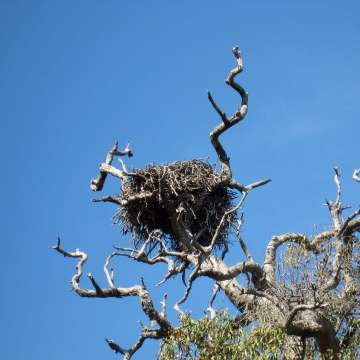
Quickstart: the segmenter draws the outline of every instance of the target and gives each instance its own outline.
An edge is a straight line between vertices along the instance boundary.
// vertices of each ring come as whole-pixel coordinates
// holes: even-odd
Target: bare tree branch
[[[343,209],[341,202],[341,197],[342,189],[340,179],[340,171],[336,166],[335,171],[335,175],[334,179],[337,187],[337,194],[335,202],[331,202],[327,201],[327,205],[330,211],[334,226],[335,234],[334,233],[335,239],[335,253],[333,258],[331,271],[327,281],[322,288],[323,291],[329,291],[336,288],[340,282],[340,275],[342,266],[345,259],[344,257],[345,245],[355,230],[353,225],[356,220],[354,220],[360,213],[360,209],[355,211],[343,222],[342,215]],[[347,275],[347,282],[353,282]]]
[[[103,197],[102,197],[98,199],[92,199],[92,202],[96,203],[101,202],[108,202],[113,203],[117,205],[122,205],[122,199],[119,199],[121,198],[114,196],[108,195]]]
[[[229,118],[220,109],[216,104],[210,92],[208,92],[208,96],[209,100],[216,111],[222,117],[222,123],[217,126],[210,134],[210,138],[213,146],[219,158],[221,165],[222,180],[225,182],[229,182],[232,177],[231,173],[230,160],[225,150],[219,140],[219,136],[225,132],[228,129],[240,122],[246,115],[248,107],[248,94],[240,85],[235,82],[234,77],[243,70],[243,64],[238,47],[234,47],[232,50],[237,62],[237,66],[231,71],[226,81],[226,83],[239,93],[241,97],[241,104],[238,110]]]
[[[211,253],[214,247],[219,235],[219,233],[221,229],[224,225],[225,220],[233,213],[236,213],[238,209],[242,206],[248,194],[248,190],[244,192],[238,204],[234,207],[224,212],[224,214],[221,219],[216,229],[211,241],[210,245],[207,247],[203,248],[204,252],[204,253],[209,254]]]
[[[184,293],[182,297],[175,303],[174,308],[178,313],[183,313],[179,306],[180,305],[185,302],[189,295],[192,288],[193,283],[198,276],[199,271],[201,264],[202,263],[199,263],[194,270],[190,275],[188,280],[188,284]]]
[[[130,157],[134,155],[133,154],[128,144],[125,149],[123,151],[119,151],[118,148],[118,142],[116,142],[114,146],[112,148],[108,153],[106,157],[105,163],[100,165],[100,172],[99,176],[95,179],[91,179],[91,186],[90,186],[93,191],[101,191],[102,189],[108,173],[110,173],[116,176],[120,177],[118,173],[112,170],[116,168],[112,168],[111,166],[114,156],[126,156]]]
[[[270,180],[272,179],[265,179],[258,181],[250,184],[246,186],[246,191],[248,191],[248,192],[256,188],[264,185],[272,181]]]
[[[110,287],[111,288],[115,288],[114,283],[114,276],[113,272],[111,275],[109,272],[108,267],[111,260],[116,254],[114,251],[111,255],[106,258],[106,261],[104,265],[104,272],[106,276],[108,283]]]
[[[160,330],[154,330],[145,328],[141,333],[140,337],[130,349],[125,349],[120,346],[112,340],[105,338],[105,340],[111,349],[116,353],[120,353],[124,355],[123,360],[129,360],[141,347],[145,341],[145,340],[150,339],[159,339],[163,337],[163,335]]]
[[[240,233],[242,225],[243,225],[243,212],[240,217],[241,218],[237,220],[236,231],[236,236],[244,253],[248,262],[254,262],[254,260],[246,244],[242,238]]]
[[[198,276],[206,276],[218,281],[230,280],[243,273],[249,273],[260,279],[263,277],[263,272],[262,267],[258,264],[254,262],[248,261],[240,262],[232,266],[228,266],[221,260],[211,255],[208,259],[203,262],[198,274]]]
[[[285,243],[289,242],[293,242],[303,246],[308,250],[316,252],[319,250],[317,246],[320,241],[331,235],[326,232],[326,236],[318,237],[314,238],[311,242],[304,234],[298,233],[287,233],[282,235],[277,236],[273,236],[268,245],[266,249],[265,255],[264,264],[263,268],[266,275],[266,279],[272,284],[275,284],[276,253],[279,246]]]
[[[167,280],[176,275],[184,272],[188,265],[187,255],[183,252],[176,252],[168,251],[165,244],[160,237],[160,233],[155,231],[155,232],[150,233],[148,239],[144,243],[140,249],[128,248],[121,247],[115,246],[114,248],[121,252],[116,252],[111,255],[114,256],[124,256],[133,259],[133,260],[151,265],[158,263],[164,263],[168,266],[168,271],[165,275],[163,279],[156,285],[159,286],[166,282]],[[160,250],[153,257],[149,257],[149,254],[145,251],[147,246],[153,241],[157,241],[160,246]],[[177,266],[175,261],[170,258],[173,257],[177,258],[180,262]]]
[[[113,297],[120,298],[130,296],[135,296],[139,297],[142,308],[144,312],[150,320],[156,322],[160,329],[153,330],[143,329],[140,337],[133,347],[127,351],[111,340],[106,340],[111,349],[124,355],[124,359],[130,359],[133,354],[139,349],[147,338],[158,338],[166,336],[173,329],[170,323],[166,318],[163,307],[161,314],[156,310],[149,294],[144,284],[142,285],[136,285],[126,288],[119,288],[115,287],[109,273],[107,268],[112,257],[116,255],[114,252],[106,261],[104,268],[110,288],[101,288],[97,283],[91,274],[89,274],[89,278],[93,285],[95,290],[84,289],[80,287],[80,282],[83,272],[83,267],[88,258],[86,253],[77,250],[71,253],[61,248],[60,240],[59,238],[57,244],[52,248],[66,257],[78,258],[79,260],[76,267],[76,272],[71,281],[73,289],[79,296],[83,297],[102,298]]]
[[[342,220],[341,216],[343,210],[341,202],[341,197],[342,189],[340,179],[340,172],[339,170],[336,166],[334,169],[335,173],[334,180],[336,184],[337,188],[337,194],[335,202],[326,201],[326,205],[328,206],[333,222],[334,226],[335,229],[339,229],[341,226]]]

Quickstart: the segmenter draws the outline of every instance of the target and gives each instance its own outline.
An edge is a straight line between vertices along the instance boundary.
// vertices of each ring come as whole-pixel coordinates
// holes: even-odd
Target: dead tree
[[[130,148],[120,151],[117,143],[108,153],[105,162],[101,164],[99,177],[91,181],[92,191],[101,191],[108,174],[120,180],[121,194],[105,196],[93,201],[114,203],[118,208],[116,216],[125,233],[131,233],[134,243],[134,248],[118,248],[106,259],[104,270],[108,285],[107,289],[100,287],[92,274],[87,274],[94,288],[85,290],[80,284],[87,255],[81,251],[69,252],[61,248],[60,239],[54,249],[67,257],[77,258],[76,272],[71,281],[74,291],[81,297],[99,298],[137,296],[144,312],[151,321],[157,324],[157,329],[144,327],[137,342],[127,350],[111,340],[106,340],[111,349],[129,359],[142,345],[146,339],[164,339],[177,329],[166,317],[166,296],[161,310],[156,310],[144,282],[128,288],[117,287],[109,267],[110,262],[116,257],[124,256],[149,265],[164,263],[168,269],[161,283],[178,275],[185,277],[185,270],[192,269],[183,295],[173,307],[181,314],[180,306],[187,299],[196,280],[204,276],[213,280],[217,289],[221,289],[247,322],[256,321],[256,314],[262,308],[268,309],[275,323],[281,326],[287,334],[303,339],[314,338],[321,353],[331,352],[336,359],[339,348],[338,332],[342,326],[342,322],[354,309],[359,298],[359,288],[358,279],[354,277],[359,244],[355,233],[360,231],[360,208],[345,218],[341,198],[340,172],[335,168],[335,181],[337,188],[336,200],[327,204],[333,223],[332,228],[310,237],[300,233],[286,233],[272,237],[266,247],[263,264],[255,262],[240,232],[242,224],[242,207],[246,198],[252,190],[268,183],[269,179],[257,181],[249,185],[243,185],[233,178],[228,155],[219,139],[222,134],[244,119],[248,109],[248,93],[234,80],[243,70],[243,62],[239,50],[237,46],[231,50],[236,60],[236,66],[226,79],[226,83],[241,96],[241,103],[237,111],[231,116],[222,111],[209,92],[208,99],[222,121],[210,133],[211,142],[217,154],[221,167],[219,171],[203,160],[195,160],[148,166],[143,169],[128,170],[121,159],[121,170],[112,165],[114,157],[133,156]],[[278,274],[278,250],[285,244],[290,244],[312,258],[316,269],[312,278],[303,283],[287,282]],[[229,232],[235,232],[245,258],[234,265],[227,264],[224,259],[228,249]],[[334,320],[332,313],[335,304],[341,303],[338,317]],[[239,274],[245,274],[249,281],[243,284],[238,279]],[[359,182],[359,170],[354,170],[353,179]]]

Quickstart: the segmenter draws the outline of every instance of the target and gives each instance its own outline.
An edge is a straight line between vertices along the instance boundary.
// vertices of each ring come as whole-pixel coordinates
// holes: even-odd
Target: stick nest
[[[177,243],[171,223],[171,218],[185,225],[195,237],[198,234],[197,242],[203,246],[208,246],[225,212],[232,207],[232,201],[236,195],[221,183],[220,174],[209,163],[199,160],[179,161],[173,163],[160,165],[150,165],[142,169],[136,170],[123,182],[122,191],[120,198],[125,203],[119,209],[115,216],[115,221],[121,223],[124,234],[131,233],[136,246],[140,246],[148,237],[153,230],[160,230],[170,246],[172,250],[180,250],[182,245]],[[222,248],[227,244],[229,229],[235,215],[231,214],[227,216],[219,231],[216,243],[216,248]]]

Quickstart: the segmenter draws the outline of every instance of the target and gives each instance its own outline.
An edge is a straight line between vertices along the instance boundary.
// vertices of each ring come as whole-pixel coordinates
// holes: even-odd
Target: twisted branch
[[[246,115],[248,107],[248,94],[243,88],[243,87],[236,83],[234,79],[236,75],[243,71],[243,62],[237,45],[232,50],[237,62],[236,66],[230,73],[225,82],[241,95],[241,104],[239,108],[230,118],[223,112],[220,109],[214,100],[210,92],[208,92],[208,98],[215,110],[220,116],[223,122],[216,127],[215,127],[210,134],[211,142],[218,156],[221,166],[222,181],[225,183],[229,182],[232,177],[230,164],[230,160],[225,150],[219,140],[219,136],[242,120]]]
[[[79,258],[78,262],[76,266],[76,272],[70,281],[75,292],[81,297],[102,298],[114,297],[119,298],[130,296],[135,296],[139,297],[143,312],[148,316],[149,320],[155,322],[159,327],[159,329],[151,330],[144,328],[138,340],[133,347],[127,350],[121,347],[111,340],[106,339],[107,342],[111,349],[124,355],[124,359],[130,359],[133,354],[140,348],[145,340],[149,338],[157,339],[166,336],[172,329],[171,323],[167,320],[164,311],[164,307],[160,314],[155,308],[149,293],[144,284],[140,285],[135,285],[131,287],[124,288],[114,287],[113,278],[109,273],[108,266],[112,257],[116,255],[115,253],[108,257],[104,266],[104,269],[110,288],[101,288],[91,274],[88,275],[95,289],[96,290],[84,289],[80,287],[80,280],[82,276],[84,265],[88,257],[86,253],[77,249],[75,252],[69,252],[61,248],[60,239],[59,237],[57,244],[52,248],[66,257]]]
[[[305,249],[317,253],[319,250],[318,246],[320,242],[332,237],[333,233],[331,232],[327,232],[319,236],[315,237],[311,242],[304,234],[298,233],[287,233],[277,236],[273,236],[267,246],[265,254],[264,265],[263,267],[265,272],[267,281],[272,284],[275,284],[276,254],[277,250],[279,246],[285,243],[292,242],[304,246]]]

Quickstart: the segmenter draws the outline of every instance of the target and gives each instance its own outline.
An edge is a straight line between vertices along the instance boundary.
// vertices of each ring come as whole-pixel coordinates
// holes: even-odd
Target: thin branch
[[[120,157],[118,160],[121,163],[122,167],[122,173],[127,176],[131,176],[135,177],[139,176],[139,174],[130,172],[128,171],[124,162]]]
[[[158,263],[164,263],[168,266],[168,270],[164,277],[156,286],[160,286],[172,277],[180,273],[183,273],[189,263],[186,254],[181,252],[174,252],[168,251],[165,244],[161,239],[157,230],[154,230],[149,236],[144,243],[140,249],[128,248],[114,246],[114,248],[121,252],[117,252],[113,253],[112,256],[122,256],[127,257],[139,262],[145,263],[151,265]],[[160,244],[160,248],[159,252],[152,257],[148,257],[148,253],[145,252],[146,248],[152,241],[156,241]],[[182,261],[176,266],[174,261],[169,257],[176,257]]]
[[[87,275],[93,286],[98,296],[99,297],[103,297],[102,294],[102,289],[97,282],[92,274],[93,273],[88,273],[88,275]]]
[[[215,283],[213,289],[211,298],[209,304],[210,307],[213,307],[213,304],[215,300],[218,293],[219,293],[220,289],[219,285]]]
[[[242,197],[237,205],[229,210],[225,211],[216,229],[209,246],[203,248],[205,254],[210,254],[214,247],[220,232],[223,226],[225,221],[231,214],[236,212],[243,204],[248,194],[247,190],[246,192],[243,193]]]
[[[103,197],[102,197],[98,199],[92,199],[92,202],[96,203],[103,202],[108,202],[113,203],[117,205],[122,205],[122,201],[119,197],[108,195]]]
[[[105,340],[111,349],[116,353],[120,353],[125,355],[128,351],[121,347],[116,343],[112,340],[105,338]]]
[[[179,306],[180,305],[185,302],[189,295],[192,288],[193,283],[196,279],[198,276],[199,271],[201,264],[201,262],[199,262],[199,263],[194,270],[190,275],[188,280],[188,284],[186,289],[182,297],[178,300],[174,306],[174,308],[177,312],[182,313],[183,313]]]
[[[188,262],[186,261],[182,261],[179,265],[174,268],[169,267],[167,272],[162,280],[155,285],[158,286],[159,286],[163,284],[172,277],[178,274],[184,274],[184,272],[188,266]]]
[[[248,262],[254,262],[254,260],[246,244],[242,238],[241,235],[240,231],[243,224],[243,214],[241,214],[240,219],[237,220],[236,233],[237,238],[244,253]]]
[[[61,248],[61,240],[59,236],[58,239],[57,244],[52,248],[61,254],[65,257],[79,258],[78,264],[77,264],[76,268],[76,272],[72,278],[71,281],[72,286],[75,292],[77,292],[81,297],[83,293],[83,292],[81,288],[79,287],[79,283],[83,273],[83,267],[88,258],[88,257],[86,253],[82,252],[78,249],[77,248],[75,252],[70,253]],[[84,294],[88,292],[86,290],[86,292]]]
[[[109,265],[111,260],[116,254],[114,251],[111,255],[106,258],[106,261],[104,265],[104,272],[106,276],[108,283],[110,287],[111,288],[115,288],[114,283],[114,275],[113,271],[110,273],[109,274],[108,267]]]
[[[129,349],[125,349],[120,346],[115,342],[112,340],[105,338],[105,340],[111,349],[116,353],[120,353],[125,356],[123,356],[123,360],[129,360],[142,346],[146,339],[158,339],[163,337],[163,335],[160,330],[156,330],[144,329],[141,334],[140,336],[133,346]]]
[[[98,199],[92,199],[92,202],[96,203],[101,202],[110,202],[121,206],[125,206],[132,202],[146,199],[150,198],[154,196],[154,193],[146,191],[142,192],[141,192],[136,195],[130,196],[125,199],[124,199],[120,197],[112,196],[108,195]]]
[[[264,185],[272,181],[270,180],[272,179],[264,179],[253,183],[246,186],[246,189],[248,192],[251,191],[251,190]]]
[[[226,124],[230,121],[229,120],[226,115],[226,113],[222,112],[222,111],[216,103],[213,98],[210,92],[210,91],[207,92],[208,98],[211,104],[215,110],[219,115],[225,124]]]
[[[341,196],[342,190],[341,182],[340,181],[340,177],[341,175],[338,167],[335,167],[334,169],[335,173],[334,180],[336,184],[337,188],[337,195],[335,203],[338,204],[340,203]]]
[[[214,319],[216,316],[216,310],[213,306],[213,304],[217,295],[219,292],[220,288],[218,284],[216,283],[215,282],[213,289],[211,298],[209,304],[208,308],[207,308],[205,313],[209,313],[209,315],[210,319]]]

